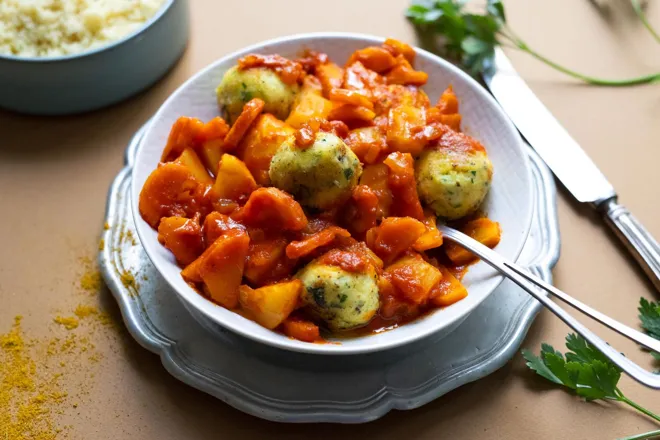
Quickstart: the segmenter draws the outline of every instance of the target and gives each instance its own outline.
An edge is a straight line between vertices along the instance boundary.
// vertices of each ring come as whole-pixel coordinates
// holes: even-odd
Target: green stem
[[[530,48],[523,41],[517,41],[517,47],[521,50],[529,54],[538,60],[555,69],[567,75],[593,85],[608,86],[618,87],[645,84],[655,82],[660,80],[660,73],[656,73],[639,77],[621,80],[613,80],[597,78],[584,75],[562,66],[552,61]]]
[[[660,416],[643,407],[632,401],[619,392],[619,401],[623,402],[659,422],[660,422]]]
[[[652,431],[637,435],[621,438],[617,440],[642,440],[651,439],[655,438],[660,437],[660,430],[655,430],[657,431]]]
[[[660,43],[660,36],[648,21],[640,3],[639,0],[631,0],[631,3],[634,10],[638,17],[646,28],[651,34],[658,43]]]
[[[565,74],[590,84],[604,86],[612,86],[616,87],[645,84],[660,81],[660,73],[657,73],[629,79],[621,80],[613,80],[596,78],[581,74],[558,64],[530,48],[524,41],[518,37],[509,28],[505,28],[496,33],[514,45],[518,49],[523,51],[549,66]]]

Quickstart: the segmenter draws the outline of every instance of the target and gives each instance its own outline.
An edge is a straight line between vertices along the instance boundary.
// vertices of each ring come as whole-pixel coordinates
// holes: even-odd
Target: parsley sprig
[[[533,49],[528,45],[507,25],[505,11],[501,0],[488,0],[483,14],[469,13],[465,8],[466,0],[413,0],[412,4],[405,13],[419,31],[426,44],[431,46],[442,55],[462,64],[466,70],[475,76],[483,72],[491,65],[494,55],[494,51],[497,46],[505,46],[520,50],[528,54],[547,65],[567,75],[590,84],[605,86],[628,86],[655,82],[660,80],[660,73],[625,79],[606,79],[585,75],[556,63]]]
[[[522,351],[523,356],[527,362],[527,366],[539,375],[556,384],[561,385],[574,391],[588,401],[599,399],[622,402],[659,422],[660,416],[645,408],[625,396],[618,386],[621,375],[621,370],[581,336],[570,333],[566,338],[566,346],[569,351],[564,354],[556,350],[550,344],[542,344],[541,351],[538,356],[526,349]],[[660,306],[652,311],[658,315],[647,314],[652,329],[660,331]],[[648,439],[660,436],[660,430],[625,438],[621,440]],[[652,316],[657,316],[657,320]]]

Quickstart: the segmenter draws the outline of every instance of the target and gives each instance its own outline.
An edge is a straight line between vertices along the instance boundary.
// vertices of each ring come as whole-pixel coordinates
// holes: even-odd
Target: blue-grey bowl
[[[152,85],[166,73],[182,55],[189,38],[189,9],[188,0],[168,0],[158,12],[136,32],[106,46],[79,54],[49,58],[31,58],[0,55],[0,107],[23,113],[41,115],[63,115],[80,113],[98,109],[122,101]]]

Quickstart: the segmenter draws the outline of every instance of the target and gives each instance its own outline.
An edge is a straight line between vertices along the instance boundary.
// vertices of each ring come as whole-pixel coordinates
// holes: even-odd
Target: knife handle
[[[649,278],[657,290],[660,291],[660,247],[656,241],[651,235],[631,213],[628,209],[618,203],[616,196],[599,203],[597,207],[604,216],[607,223],[622,242]]]

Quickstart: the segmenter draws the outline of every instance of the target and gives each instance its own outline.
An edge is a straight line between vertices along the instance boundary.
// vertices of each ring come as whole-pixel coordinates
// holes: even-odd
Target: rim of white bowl
[[[156,262],[157,258],[151,253],[156,251],[144,246],[145,251],[156,268],[181,300],[213,322],[239,335],[268,346],[284,350],[313,355],[332,355],[336,356],[362,354],[386,351],[421,340],[462,320],[475,310],[503,282],[505,277],[499,273],[493,276],[498,279],[489,291],[470,308],[459,314],[455,314],[440,326],[429,326],[404,339],[390,342],[382,342],[373,346],[349,346],[331,343],[325,344],[303,343],[285,338],[269,338],[253,334],[237,325],[223,322],[203,307],[197,306],[197,302],[202,301],[220,307],[191,288],[185,293],[179,290],[167,274],[163,273]],[[197,72],[177,88],[163,103],[148,124],[143,141],[164,107],[200,76],[229,59],[275,44],[325,38],[336,39],[359,39],[371,44],[381,44],[386,38],[366,34],[343,32],[314,32],[285,36],[263,41],[237,50],[220,58]],[[532,181],[530,160],[524,150],[524,144],[522,138],[512,122],[500,107],[496,100],[473,78],[461,69],[435,54],[413,45],[417,53],[423,54],[467,81],[480,91],[483,99],[488,100],[503,115],[504,123],[518,141],[515,146],[522,158],[528,181]],[[527,241],[531,227],[533,212],[533,192],[529,190],[527,203],[529,207],[520,242],[513,254],[513,260],[517,261]],[[131,180],[132,210],[138,236],[143,244],[147,241],[141,235],[141,227],[137,226],[141,222],[146,224],[139,214],[137,193]],[[439,311],[452,308],[450,306],[435,311],[419,319],[426,319]],[[142,141],[136,153],[136,163],[139,158],[142,147]],[[396,328],[380,334],[396,332]]]
[[[0,54],[0,61],[11,61],[23,63],[53,63],[69,61],[96,55],[105,52],[114,50],[120,46],[138,37],[145,32],[155,23],[160,20],[173,5],[176,0],[166,0],[165,4],[150,18],[142,24],[139,28],[115,41],[112,41],[105,45],[89,50],[85,50],[81,52],[72,54],[50,57],[33,57],[13,55]]]

